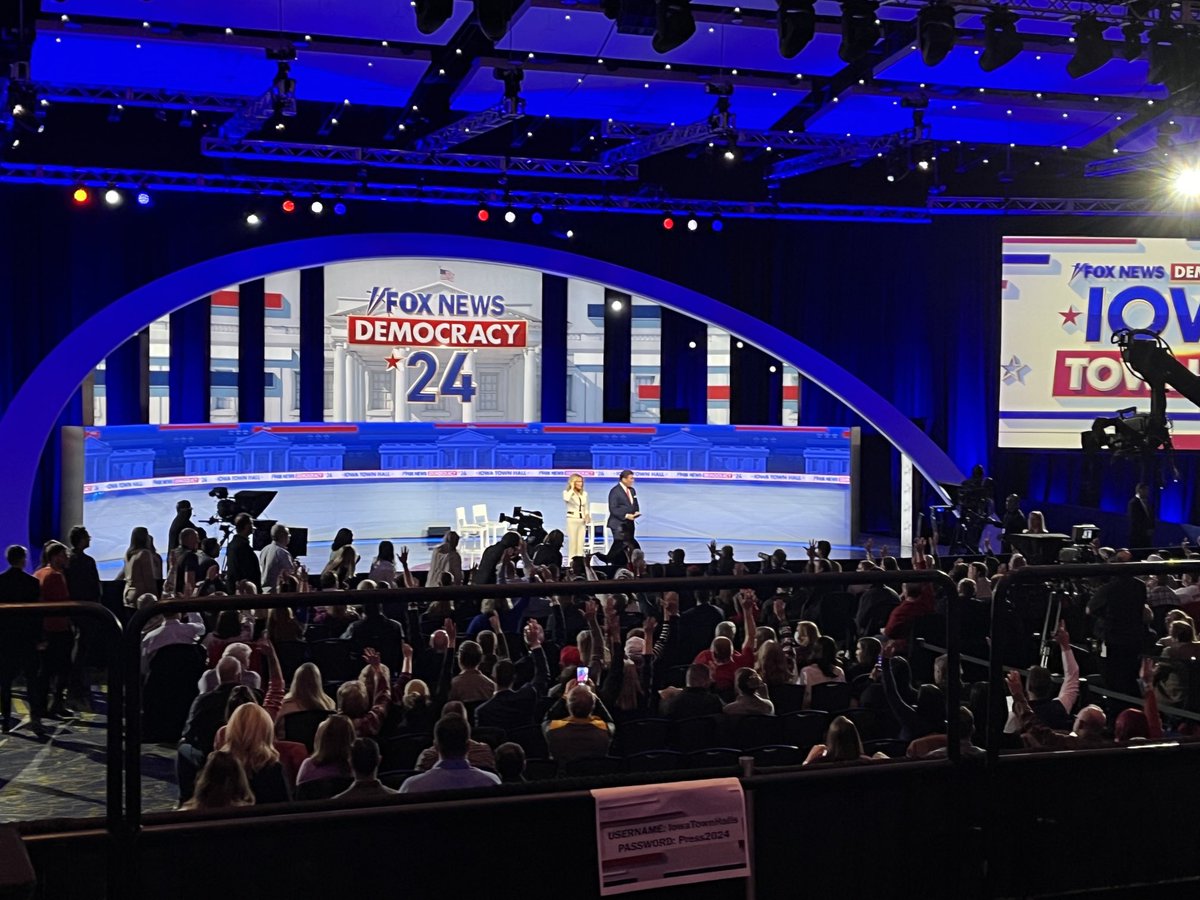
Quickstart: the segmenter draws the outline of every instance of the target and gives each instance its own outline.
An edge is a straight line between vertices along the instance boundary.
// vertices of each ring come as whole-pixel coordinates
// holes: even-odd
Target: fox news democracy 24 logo
[[[441,347],[474,349],[493,348],[524,348],[527,341],[527,323],[524,319],[504,318],[508,311],[505,298],[500,294],[440,293],[416,291],[399,291],[387,286],[375,286],[370,289],[366,314],[348,316],[348,341],[353,344],[382,345],[401,347]]]

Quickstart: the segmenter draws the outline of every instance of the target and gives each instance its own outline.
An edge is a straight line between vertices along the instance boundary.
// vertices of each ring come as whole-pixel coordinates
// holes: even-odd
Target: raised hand
[[[412,660],[414,653],[413,647],[406,642],[402,642],[402,652],[404,660]]]
[[[583,613],[586,620],[590,622],[595,620],[598,609],[598,605],[595,599],[589,598],[585,602]]]
[[[403,546],[400,552],[399,556],[402,566],[407,566],[409,555],[409,550],[407,546]]]
[[[651,643],[653,639],[653,633],[658,624],[657,620],[652,616],[646,616],[643,621],[643,627],[646,633],[646,638],[647,644]]]
[[[1065,621],[1060,620],[1054,635],[1054,639],[1061,649],[1066,650],[1070,645],[1070,637],[1065,625]]]
[[[381,658],[377,650],[373,648],[365,647],[362,653],[362,657],[365,663],[369,666],[376,668],[381,664]]]
[[[526,625],[524,631],[524,639],[527,646],[530,650],[537,649],[542,646],[544,639],[544,629],[536,620],[530,619]]]
[[[500,634],[502,632],[499,616],[494,610],[488,617],[488,621],[492,629],[496,634]]]
[[[1006,684],[1010,693],[1015,700],[1022,700],[1025,696],[1025,692],[1020,673],[1016,671],[1011,671],[1005,675]]]
[[[775,618],[778,622],[782,622],[786,621],[786,602],[782,599],[775,599],[772,603],[772,610]]]
[[[805,549],[810,560],[816,558],[818,551],[815,539],[810,539],[810,543]]]
[[[718,554],[717,545],[715,539],[711,540],[708,545],[707,545],[711,555],[715,558]]]

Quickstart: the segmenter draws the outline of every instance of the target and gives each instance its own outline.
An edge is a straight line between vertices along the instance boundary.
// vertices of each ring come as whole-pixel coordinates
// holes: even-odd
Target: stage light
[[[490,216],[488,209],[486,207],[480,207],[477,211],[476,215],[479,222],[485,223],[489,220]]]
[[[574,231],[570,229],[565,232],[567,239],[573,239],[575,235]]]
[[[515,211],[509,208],[504,214],[504,219],[506,223],[511,225],[515,223],[517,219],[517,215]]]
[[[1181,167],[1175,172],[1172,183],[1172,188],[1176,196],[1182,199],[1193,200],[1200,196],[1200,166],[1192,163]]]
[[[656,26],[652,41],[653,50],[660,54],[666,53],[680,46],[693,36],[696,30],[696,25],[690,6],[690,0],[656,0]]]
[[[663,229],[669,231],[673,229],[675,225],[675,221],[670,215],[666,215],[662,220],[662,225]]]
[[[415,0],[416,18],[417,27],[420,32],[427,35],[435,32],[445,24],[451,16],[453,11],[453,0]]]
[[[687,229],[693,232],[697,230],[699,226],[698,221],[694,218],[689,218],[687,222]]]
[[[1122,43],[1121,54],[1125,60],[1131,62],[1137,60],[1142,55],[1143,49],[1142,37],[1144,30],[1142,23],[1136,19],[1130,19],[1122,28],[1124,39]]]
[[[739,349],[743,349],[744,347],[744,343],[740,340],[736,342],[736,348]]]
[[[535,210],[531,215],[531,220],[532,224],[536,225],[540,225],[543,223],[544,219],[543,213],[539,210]]]
[[[113,207],[118,206],[123,202],[123,195],[117,190],[113,188],[110,188],[105,192],[104,197],[106,204]]]
[[[148,206],[151,202],[151,198],[149,194],[143,191],[136,194],[136,202],[141,206]]]
[[[769,368],[769,372],[772,373],[776,373],[778,368],[774,365],[770,365]]]
[[[689,341],[688,345],[689,349],[696,349],[697,345],[698,344],[694,341]]]
[[[736,162],[738,158],[738,154],[735,148],[729,147],[724,150],[722,156],[725,162],[730,163]]]
[[[1068,75],[1073,78],[1079,78],[1096,70],[1108,62],[1113,57],[1113,47],[1104,38],[1105,26],[1097,20],[1093,14],[1083,14],[1074,27],[1074,52],[1066,67]]]
[[[334,204],[333,210],[335,215],[342,216],[346,214],[347,209],[346,204],[340,201]]]
[[[980,66],[983,71],[992,72],[1014,59],[1023,49],[1023,40],[1016,31],[1017,16],[1004,6],[996,6],[982,18],[985,30],[984,49],[980,57]]]
[[[718,217],[713,219],[711,224],[711,228],[713,232],[721,232],[723,229],[723,220]]]
[[[507,33],[513,9],[512,0],[474,0],[474,10],[481,30],[488,39],[495,43],[499,42]]]
[[[312,213],[319,215],[323,213],[324,209],[324,204],[319,200],[313,200],[310,206]]]
[[[815,34],[815,0],[777,0],[778,8],[777,27],[780,53],[785,58],[793,58],[811,42]]]
[[[281,204],[281,208],[284,213],[293,213],[296,207],[294,200],[290,197],[285,197]]]
[[[924,171],[928,171],[930,167],[930,162],[926,160],[921,160],[917,162],[917,166],[920,170]]]
[[[838,53],[839,57],[846,62],[852,62],[866,55],[880,38],[881,33],[876,14],[878,3],[873,0],[843,0],[841,22],[842,38]]]
[[[918,15],[918,42],[923,62],[932,67],[943,61],[956,43],[955,12],[953,6],[940,0],[934,0],[930,4],[922,8]]]
[[[610,308],[615,312],[619,312],[623,309],[623,305],[622,301],[618,300],[612,300],[610,304]]]
[[[252,212],[246,215],[245,220],[246,224],[252,227],[255,227],[261,224],[262,220],[258,214]]]
[[[87,188],[81,186],[76,188],[75,188],[72,194],[72,198],[76,204],[84,204],[88,202],[90,198],[90,194]]]

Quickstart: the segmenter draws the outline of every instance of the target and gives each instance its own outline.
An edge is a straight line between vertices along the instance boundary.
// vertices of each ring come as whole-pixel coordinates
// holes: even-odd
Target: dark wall
[[[727,221],[723,232],[662,231],[656,216],[578,215],[568,222],[577,235],[570,243],[528,223],[478,222],[470,208],[353,203],[346,217],[285,216],[273,202],[257,204],[268,214],[262,227],[250,230],[242,220],[250,205],[244,198],[161,194],[150,208],[73,208],[66,190],[50,188],[0,187],[0,273],[0,299],[11,327],[0,331],[0,403],[4,403],[58,338],[104,304],[153,279],[194,262],[253,245],[328,234],[395,230],[398,222],[419,222],[423,230],[541,243],[610,261],[691,287],[772,322],[851,371],[920,424],[965,469],[980,461],[990,465],[1002,490],[1031,491],[1031,502],[1082,502],[1093,497],[1116,510],[1137,476],[1102,472],[1104,489],[1091,492],[1078,454],[994,453],[1001,234],[1041,233],[1182,234],[1175,225],[1158,220],[943,218],[926,225],[846,222]],[[813,384],[804,383],[801,418],[805,424],[861,424],[855,415]],[[892,531],[897,521],[888,480],[864,493],[862,524],[868,530]],[[877,473],[897,465],[885,447],[867,442],[868,461]],[[1191,519],[1194,490],[1179,491],[1166,512]],[[57,527],[47,510],[33,524],[33,535],[50,535]],[[1189,488],[1198,474],[1189,456],[1181,464]],[[78,422],[82,407],[75,402],[63,421]],[[40,495],[49,499],[54,486],[45,484]]]

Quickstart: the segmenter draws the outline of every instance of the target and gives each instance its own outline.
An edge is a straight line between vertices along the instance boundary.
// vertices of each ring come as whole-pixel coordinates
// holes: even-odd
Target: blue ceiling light
[[[793,58],[811,42],[815,35],[815,0],[777,0],[778,8],[778,20],[777,24],[780,54],[785,58]]]
[[[420,32],[427,35],[435,33],[450,19],[453,13],[453,0],[415,0],[416,18],[417,27]]]
[[[341,216],[345,215],[347,210],[346,206],[344,202],[339,201],[335,203],[333,210],[336,216]]]
[[[1005,6],[995,6],[983,18],[985,33],[985,46],[979,60],[980,68],[986,72],[991,72],[1011,61],[1022,51],[1024,44],[1016,29],[1018,17]]]
[[[151,202],[151,197],[146,191],[142,191],[136,194],[136,202],[141,206],[148,206]]]
[[[943,61],[953,48],[956,40],[955,21],[955,12],[953,6],[941,0],[935,0],[921,9],[918,15],[918,42],[923,62],[932,67]]]
[[[876,13],[879,4],[873,0],[842,0],[842,40],[837,54],[844,62],[852,62],[866,55],[874,46],[881,36],[881,32]]]
[[[690,7],[690,0],[656,0],[656,25],[652,43],[653,50],[657,53],[664,54],[681,46],[694,35],[696,28],[694,17]]]
[[[1113,58],[1113,47],[1104,38],[1105,26],[1092,14],[1083,14],[1074,27],[1074,52],[1066,67],[1069,75],[1073,78],[1078,78],[1096,70]]]
[[[543,213],[539,210],[535,210],[531,216],[531,222],[535,225],[540,225],[543,223],[544,219]]]

